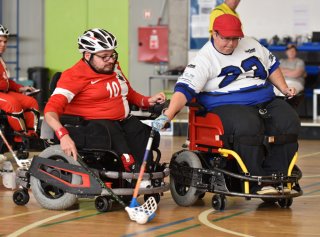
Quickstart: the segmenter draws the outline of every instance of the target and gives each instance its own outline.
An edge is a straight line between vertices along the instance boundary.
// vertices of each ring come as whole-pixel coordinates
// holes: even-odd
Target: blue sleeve
[[[195,91],[189,87],[188,86],[187,84],[183,83],[178,83],[175,85],[174,92],[180,92],[184,94],[187,99],[188,102],[190,102],[196,95]]]
[[[278,59],[276,59],[276,61],[271,67],[269,70],[269,75],[271,75],[280,65],[280,63]]]

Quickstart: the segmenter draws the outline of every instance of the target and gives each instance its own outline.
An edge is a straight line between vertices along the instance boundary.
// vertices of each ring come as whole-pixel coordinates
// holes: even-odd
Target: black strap
[[[263,145],[264,143],[265,136],[261,135],[244,135],[240,136],[230,135],[222,135],[222,139],[225,143],[226,140],[229,144],[239,143],[239,144],[256,146]]]
[[[281,135],[272,136],[256,135],[245,135],[241,136],[229,135],[222,135],[222,140],[230,144],[239,143],[239,144],[257,146],[262,145],[269,146],[269,144],[284,144],[293,143],[297,142],[298,138],[298,135],[294,134],[283,134]]]
[[[281,134],[283,135],[270,136],[266,137],[268,143],[271,144],[283,144],[294,143],[298,141],[298,135],[296,134]]]

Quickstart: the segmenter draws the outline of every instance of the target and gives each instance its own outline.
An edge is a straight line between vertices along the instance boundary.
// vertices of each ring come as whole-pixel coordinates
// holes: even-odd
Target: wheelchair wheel
[[[170,175],[170,186],[171,194],[174,200],[178,205],[183,206],[189,206],[195,203],[198,199],[200,194],[198,194],[197,190],[198,189],[187,184],[184,184],[185,179],[183,177],[183,181],[177,182],[179,181],[175,179],[174,175]],[[188,151],[184,151],[177,156],[175,160],[179,165],[192,168],[202,168],[202,165],[199,158],[195,153]]]
[[[25,189],[18,189],[20,190],[16,190],[13,194],[13,200],[16,205],[23,206],[27,204],[29,202],[30,196],[27,190]]]
[[[212,206],[215,210],[219,210],[221,211],[225,209],[227,200],[225,196],[223,195],[217,194],[212,197]]]
[[[112,201],[109,197],[103,196],[98,196],[95,200],[95,208],[100,212],[106,212],[111,210],[112,206]]]
[[[280,206],[280,207],[284,208],[288,208],[292,205],[293,201],[293,198],[282,198],[284,199],[280,199],[279,198],[278,203]]]
[[[68,208],[74,205],[77,201],[76,195],[69,193],[65,192],[62,190],[49,183],[47,183],[38,179],[31,175],[30,182],[32,191],[35,198],[39,203],[43,207],[47,209],[56,210],[63,210]],[[60,145],[55,145],[49,147],[43,151],[39,155],[40,157],[54,160],[59,162],[70,163],[70,164],[79,165],[72,157],[69,157],[61,150]],[[44,167],[48,173],[66,181],[73,184],[81,184],[81,177],[77,175],[71,174],[67,172],[52,168],[53,167]]]

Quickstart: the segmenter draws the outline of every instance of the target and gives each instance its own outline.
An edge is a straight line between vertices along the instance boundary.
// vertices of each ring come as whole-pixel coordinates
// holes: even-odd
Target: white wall
[[[312,31],[320,31],[320,16],[319,12],[320,8],[320,0],[242,0],[237,9],[244,27],[245,34],[259,39],[264,38],[270,39],[272,36],[277,35],[281,37],[289,35],[289,36],[294,37],[301,34],[303,35],[312,33]]]
[[[27,78],[27,69],[31,67],[40,66],[44,65],[44,16],[44,0],[19,0],[19,12],[17,12],[17,0],[2,0],[3,8],[0,13],[1,15],[2,24],[9,29],[10,34],[17,34],[17,20],[19,17],[19,26],[20,54],[19,53],[20,66],[19,77]],[[5,61],[16,61],[16,49],[7,48],[7,49],[4,55]],[[12,64],[8,65],[12,77],[15,77],[15,72],[16,66]],[[9,39],[9,45],[15,45],[15,38]]]

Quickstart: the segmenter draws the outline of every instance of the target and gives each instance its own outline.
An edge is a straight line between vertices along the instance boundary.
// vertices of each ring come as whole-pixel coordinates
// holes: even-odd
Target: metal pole
[[[16,11],[17,16],[16,21],[17,21],[16,25],[17,23],[16,32],[17,36],[16,37],[16,79],[18,82],[19,78],[20,63],[19,56],[19,52],[20,54],[19,49],[19,4],[20,0],[17,0],[17,4]]]
[[[166,6],[167,0],[164,0],[163,3],[162,8],[160,13],[160,17],[158,19],[158,24],[156,25],[160,25],[163,18],[165,6]]]

